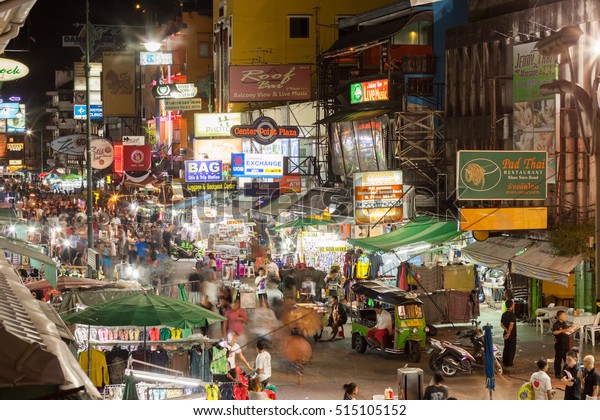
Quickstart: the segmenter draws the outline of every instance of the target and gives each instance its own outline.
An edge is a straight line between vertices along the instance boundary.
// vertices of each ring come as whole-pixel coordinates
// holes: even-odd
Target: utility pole
[[[87,113],[86,118],[86,147],[87,185],[87,226],[88,246],[89,250],[94,248],[93,213],[93,208],[94,204],[93,199],[93,181],[91,131],[90,108],[90,73],[91,69],[90,60],[90,37],[91,39],[89,16],[89,0],[86,0],[86,38],[85,67],[86,89],[86,109]]]

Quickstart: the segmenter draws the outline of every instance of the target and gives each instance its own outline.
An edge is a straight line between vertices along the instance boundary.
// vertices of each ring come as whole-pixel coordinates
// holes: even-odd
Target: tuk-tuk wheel
[[[366,352],[367,347],[367,343],[364,337],[358,333],[354,333],[352,337],[353,343],[353,347],[356,351],[356,352],[361,354]]]
[[[420,343],[416,341],[408,341],[406,345],[406,352],[410,361],[416,363],[420,362],[421,358],[421,352]]]

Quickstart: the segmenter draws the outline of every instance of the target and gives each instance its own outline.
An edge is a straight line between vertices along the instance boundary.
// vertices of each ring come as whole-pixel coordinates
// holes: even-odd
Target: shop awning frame
[[[494,237],[481,242],[474,242],[461,249],[462,257],[469,262],[491,268],[499,269],[503,271],[508,271],[509,261],[517,254],[525,249],[532,244],[532,240],[520,238],[508,237]]]
[[[384,107],[385,108],[373,109],[350,110],[342,111],[338,112],[331,115],[323,118],[314,124],[328,124],[336,122],[354,121],[367,119],[379,117],[385,114],[392,112],[392,108]]]
[[[428,217],[420,217],[400,228],[390,233],[369,238],[359,239],[349,239],[348,242],[354,246],[370,251],[381,252],[391,252],[401,247],[417,243],[427,243],[431,245],[436,245],[453,240],[461,234],[458,228],[458,222],[455,220],[446,220]]]
[[[574,269],[585,257],[582,253],[571,257],[566,257],[558,255],[548,242],[536,242],[528,248],[522,254],[518,255],[511,260],[511,272],[533,278],[559,284],[566,287],[568,284],[569,275]]]
[[[350,33],[338,38],[328,50],[323,53],[323,57],[327,59],[349,54],[354,54],[362,50],[376,46],[388,41],[392,36],[401,31],[407,26],[414,22],[425,20],[433,21],[433,12],[429,10],[427,11],[420,11],[411,16],[395,20],[378,25],[365,26],[360,31]]]

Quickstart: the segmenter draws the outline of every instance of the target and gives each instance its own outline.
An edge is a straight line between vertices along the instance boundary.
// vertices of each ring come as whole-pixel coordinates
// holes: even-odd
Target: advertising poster
[[[311,100],[311,66],[304,64],[289,64],[287,65],[249,66],[230,66],[230,80],[229,97],[231,102],[287,101]]]
[[[514,127],[513,150],[540,151],[545,151],[548,155],[547,173],[548,183],[555,183],[556,159],[556,139],[558,131],[559,113],[555,94],[545,96],[540,93],[540,86],[553,81],[557,76],[557,65],[555,57],[542,57],[535,48],[535,42],[513,46],[513,119]]]
[[[457,168],[458,200],[542,200],[546,198],[547,192],[546,168],[547,162],[547,152],[543,151],[538,152],[532,151],[459,151],[457,159],[458,163]]]
[[[360,172],[354,174],[354,201],[355,223],[358,225],[371,225],[377,223],[397,223],[402,221],[403,217],[403,204],[402,200],[403,194],[402,171],[380,171],[378,172]]]
[[[103,112],[105,117],[118,116],[135,116],[135,91],[134,87],[135,83],[135,52],[131,51],[111,51],[103,53],[102,74]]]
[[[389,83],[387,79],[380,80],[376,80],[365,82],[351,84],[350,92],[351,104],[387,100],[389,99]]]
[[[97,138],[91,141],[92,167],[94,169],[105,169],[113,163],[114,159],[114,151],[112,143],[108,140],[103,138]]]

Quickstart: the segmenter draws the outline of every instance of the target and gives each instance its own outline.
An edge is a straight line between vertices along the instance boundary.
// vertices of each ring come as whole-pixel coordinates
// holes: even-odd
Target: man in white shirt
[[[237,381],[237,369],[236,356],[240,355],[239,356],[243,363],[247,366],[250,371],[252,368],[243,354],[241,348],[237,342],[238,337],[236,333],[230,330],[227,334],[227,340],[219,343],[222,348],[226,348],[228,351],[227,355],[228,371],[228,378],[233,381]]]
[[[258,353],[256,358],[255,365],[255,370],[257,374],[257,378],[261,384],[261,390],[264,390],[268,384],[270,380],[271,374],[271,355],[266,351],[267,345],[263,340],[258,340],[256,345]]]
[[[536,362],[538,367],[539,371],[532,374],[530,379],[530,383],[532,384],[535,394],[535,400],[552,400],[554,394],[552,388],[551,380],[546,372],[548,368],[548,364],[546,360],[541,359]]]
[[[381,303],[375,303],[375,309],[377,316],[377,321],[376,325],[367,332],[367,337],[372,338],[376,342],[378,347],[383,349],[386,343],[386,338],[392,334],[392,321],[390,313],[382,308]]]

